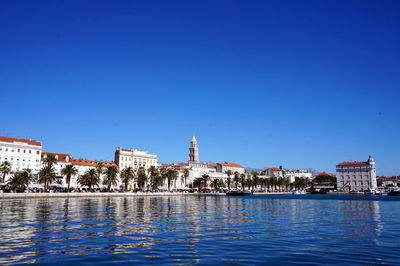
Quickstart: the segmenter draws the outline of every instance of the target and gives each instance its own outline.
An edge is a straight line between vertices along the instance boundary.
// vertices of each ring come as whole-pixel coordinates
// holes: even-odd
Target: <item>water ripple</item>
[[[235,265],[258,264],[292,264],[296,265],[343,264],[355,265],[386,264],[397,264],[397,258],[400,251],[400,240],[399,213],[400,201],[384,200],[378,201],[374,198],[333,197],[320,198],[306,195],[301,197],[281,196],[227,197],[191,196],[166,196],[119,198],[88,198],[0,200],[0,264],[30,263],[49,264],[115,264],[119,263],[140,264],[208,264],[212,265],[226,263]]]

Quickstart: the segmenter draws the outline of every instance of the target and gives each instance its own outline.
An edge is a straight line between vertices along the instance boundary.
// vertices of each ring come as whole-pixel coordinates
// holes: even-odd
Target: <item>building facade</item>
[[[119,147],[117,147],[115,153],[115,161],[121,171],[125,168],[130,167],[134,169],[139,169],[137,168],[143,167],[147,169],[152,166],[156,167],[158,166],[157,159],[157,155],[153,154],[149,154],[148,152],[136,150],[137,149],[126,149]]]
[[[337,190],[346,192],[353,191],[362,191],[370,189],[373,190],[377,189],[376,171],[375,163],[373,158],[370,155],[366,162],[343,162],[336,165]]]
[[[296,177],[310,180],[312,179],[312,173],[305,169],[298,169],[296,170],[284,170],[284,176],[288,178],[289,178],[289,182],[292,183],[295,181]]]
[[[245,173],[245,168],[239,164],[226,162],[221,162],[223,163],[217,163],[216,166],[216,171],[220,173],[226,173],[229,169],[233,173],[237,172],[241,174],[241,173]]]
[[[272,177],[283,177],[283,170],[280,168],[267,168],[263,170],[259,173],[263,176]]]
[[[24,169],[31,169],[35,173],[39,172],[40,166],[41,157],[42,149],[42,144],[37,141],[29,139],[23,139],[6,137],[0,136],[0,164],[7,160],[11,165],[11,174]]]

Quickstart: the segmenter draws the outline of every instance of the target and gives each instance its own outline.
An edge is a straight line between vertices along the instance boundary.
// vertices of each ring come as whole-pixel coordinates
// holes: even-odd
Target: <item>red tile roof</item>
[[[280,168],[268,168],[266,170],[278,171],[282,171],[281,170]]]
[[[322,176],[332,176],[332,175],[325,172],[323,172],[319,174],[315,177]]]
[[[377,177],[377,180],[382,181],[397,181],[397,179],[396,178],[384,177]]]
[[[217,164],[228,167],[231,167],[244,168],[244,167],[240,165],[235,163],[230,163],[227,162],[223,163],[217,163]]]
[[[0,141],[7,142],[21,142],[29,144],[30,145],[41,146],[43,145],[39,142],[38,141],[25,139],[13,138],[2,136],[0,136]]]
[[[70,157],[68,158],[72,159],[72,156],[68,154],[56,153],[44,152],[43,151],[41,156],[43,159],[45,155],[52,155],[56,156],[57,160],[57,161],[62,162],[66,162],[66,157]]]
[[[97,161],[93,160],[79,159],[71,159],[70,161],[73,165],[90,166],[95,166],[99,163],[102,163],[104,167],[116,166],[115,162],[107,161]]]
[[[341,163],[340,163],[336,166],[346,166],[361,165],[367,165],[370,163],[366,162],[343,162]]]

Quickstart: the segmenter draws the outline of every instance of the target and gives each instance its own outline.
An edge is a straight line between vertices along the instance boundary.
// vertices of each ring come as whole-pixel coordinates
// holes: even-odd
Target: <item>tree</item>
[[[227,180],[228,191],[229,190],[230,190],[231,183],[231,179],[230,176],[234,173],[230,170],[226,170],[228,171],[225,171],[225,175],[226,173],[228,177]]]
[[[16,191],[23,192],[28,187],[29,183],[33,181],[34,179],[34,174],[33,174],[31,169],[24,169],[23,171],[15,173],[13,177],[9,180],[8,184]]]
[[[307,185],[307,181],[303,178],[299,177],[295,177],[295,180],[293,184],[296,189],[305,189],[303,188]]]
[[[154,189],[156,189],[163,184],[163,181],[159,171],[155,166],[151,166],[149,169],[149,176],[151,187]]]
[[[218,191],[224,186],[224,182],[221,180],[216,178],[212,180],[211,185],[214,189],[214,190]]]
[[[203,174],[201,178],[202,180],[203,188],[205,189],[207,186],[208,181],[210,180],[210,176],[206,174]]]
[[[97,175],[99,180],[101,180],[101,177],[104,172],[105,168],[104,170],[104,164],[101,162],[99,162],[96,164],[95,171]]]
[[[187,186],[187,177],[188,179],[190,172],[189,174],[189,169],[186,168],[183,170],[184,184],[185,189]]]
[[[272,189],[276,191],[277,189],[277,182],[278,180],[276,176],[271,176],[270,179],[270,185]]]
[[[56,159],[55,155],[46,155],[46,157],[42,160],[45,164],[45,165],[50,167],[57,163],[57,159]]]
[[[200,189],[202,186],[203,181],[201,177],[197,177],[199,178],[195,178],[193,181],[193,187]]]
[[[231,186],[231,182],[232,182],[230,177],[228,177],[226,181],[228,189],[229,191]]]
[[[124,184],[124,188],[126,191],[128,187],[128,183],[132,180],[135,179],[135,173],[132,167],[126,167],[128,168],[124,168],[121,172],[121,176],[120,174],[121,180]]]
[[[165,180],[169,179],[168,178],[168,169],[164,167],[160,168],[159,170],[162,182],[164,185]]]
[[[103,185],[105,185],[107,186],[107,190],[110,191],[111,187],[112,186],[116,186],[118,178],[117,177],[119,171],[117,167],[115,166],[110,166],[109,168],[108,166],[104,172],[105,174],[105,178],[103,181]]]
[[[66,165],[63,169],[62,167],[61,174],[64,175],[66,177],[66,181],[68,186],[68,192],[70,192],[70,185],[71,177],[77,174],[78,172],[78,171],[72,164],[68,164],[70,165]]]
[[[330,175],[325,173],[321,173],[314,178],[313,182],[317,184],[324,184],[322,183],[329,184],[335,184],[336,182],[336,177]]]
[[[252,172],[252,183],[253,191],[259,184],[259,180],[258,173],[256,172]]]
[[[144,167],[140,167],[138,170],[136,178],[137,179],[136,182],[138,183],[138,187],[142,190],[143,190],[146,183],[148,179],[145,168]]]
[[[178,178],[179,174],[180,173],[176,170],[170,169],[169,168],[167,174],[167,178],[168,190],[170,191],[171,182],[172,180],[176,180]]]
[[[3,176],[2,177],[2,183],[6,182],[5,181],[6,175],[10,173],[11,169],[11,165],[10,162],[6,161],[4,161],[0,166],[0,172],[1,172]]]
[[[240,181],[240,175],[237,171],[234,173],[234,177],[233,182],[234,180],[236,190],[238,189],[238,185]]]
[[[244,173],[243,173],[239,175],[239,178],[241,185],[242,190],[244,190],[246,185],[246,177]]]
[[[47,190],[49,184],[50,184],[55,180],[56,176],[56,172],[53,166],[52,167],[52,163],[46,163],[46,166],[45,166],[40,170],[38,174],[39,178],[38,182],[41,183],[45,184],[44,185],[45,190]]]
[[[78,177],[78,183],[82,186],[88,186],[88,187],[90,191],[93,186],[98,186],[100,179],[98,174],[95,168],[93,168],[88,170],[82,175]]]

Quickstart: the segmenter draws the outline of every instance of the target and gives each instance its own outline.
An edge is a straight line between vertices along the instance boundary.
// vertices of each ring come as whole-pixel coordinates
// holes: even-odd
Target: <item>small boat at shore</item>
[[[350,194],[355,195],[364,195],[365,193],[361,191],[351,191]]]
[[[242,196],[253,195],[253,193],[248,191],[230,191],[226,192],[226,195],[229,196]]]

